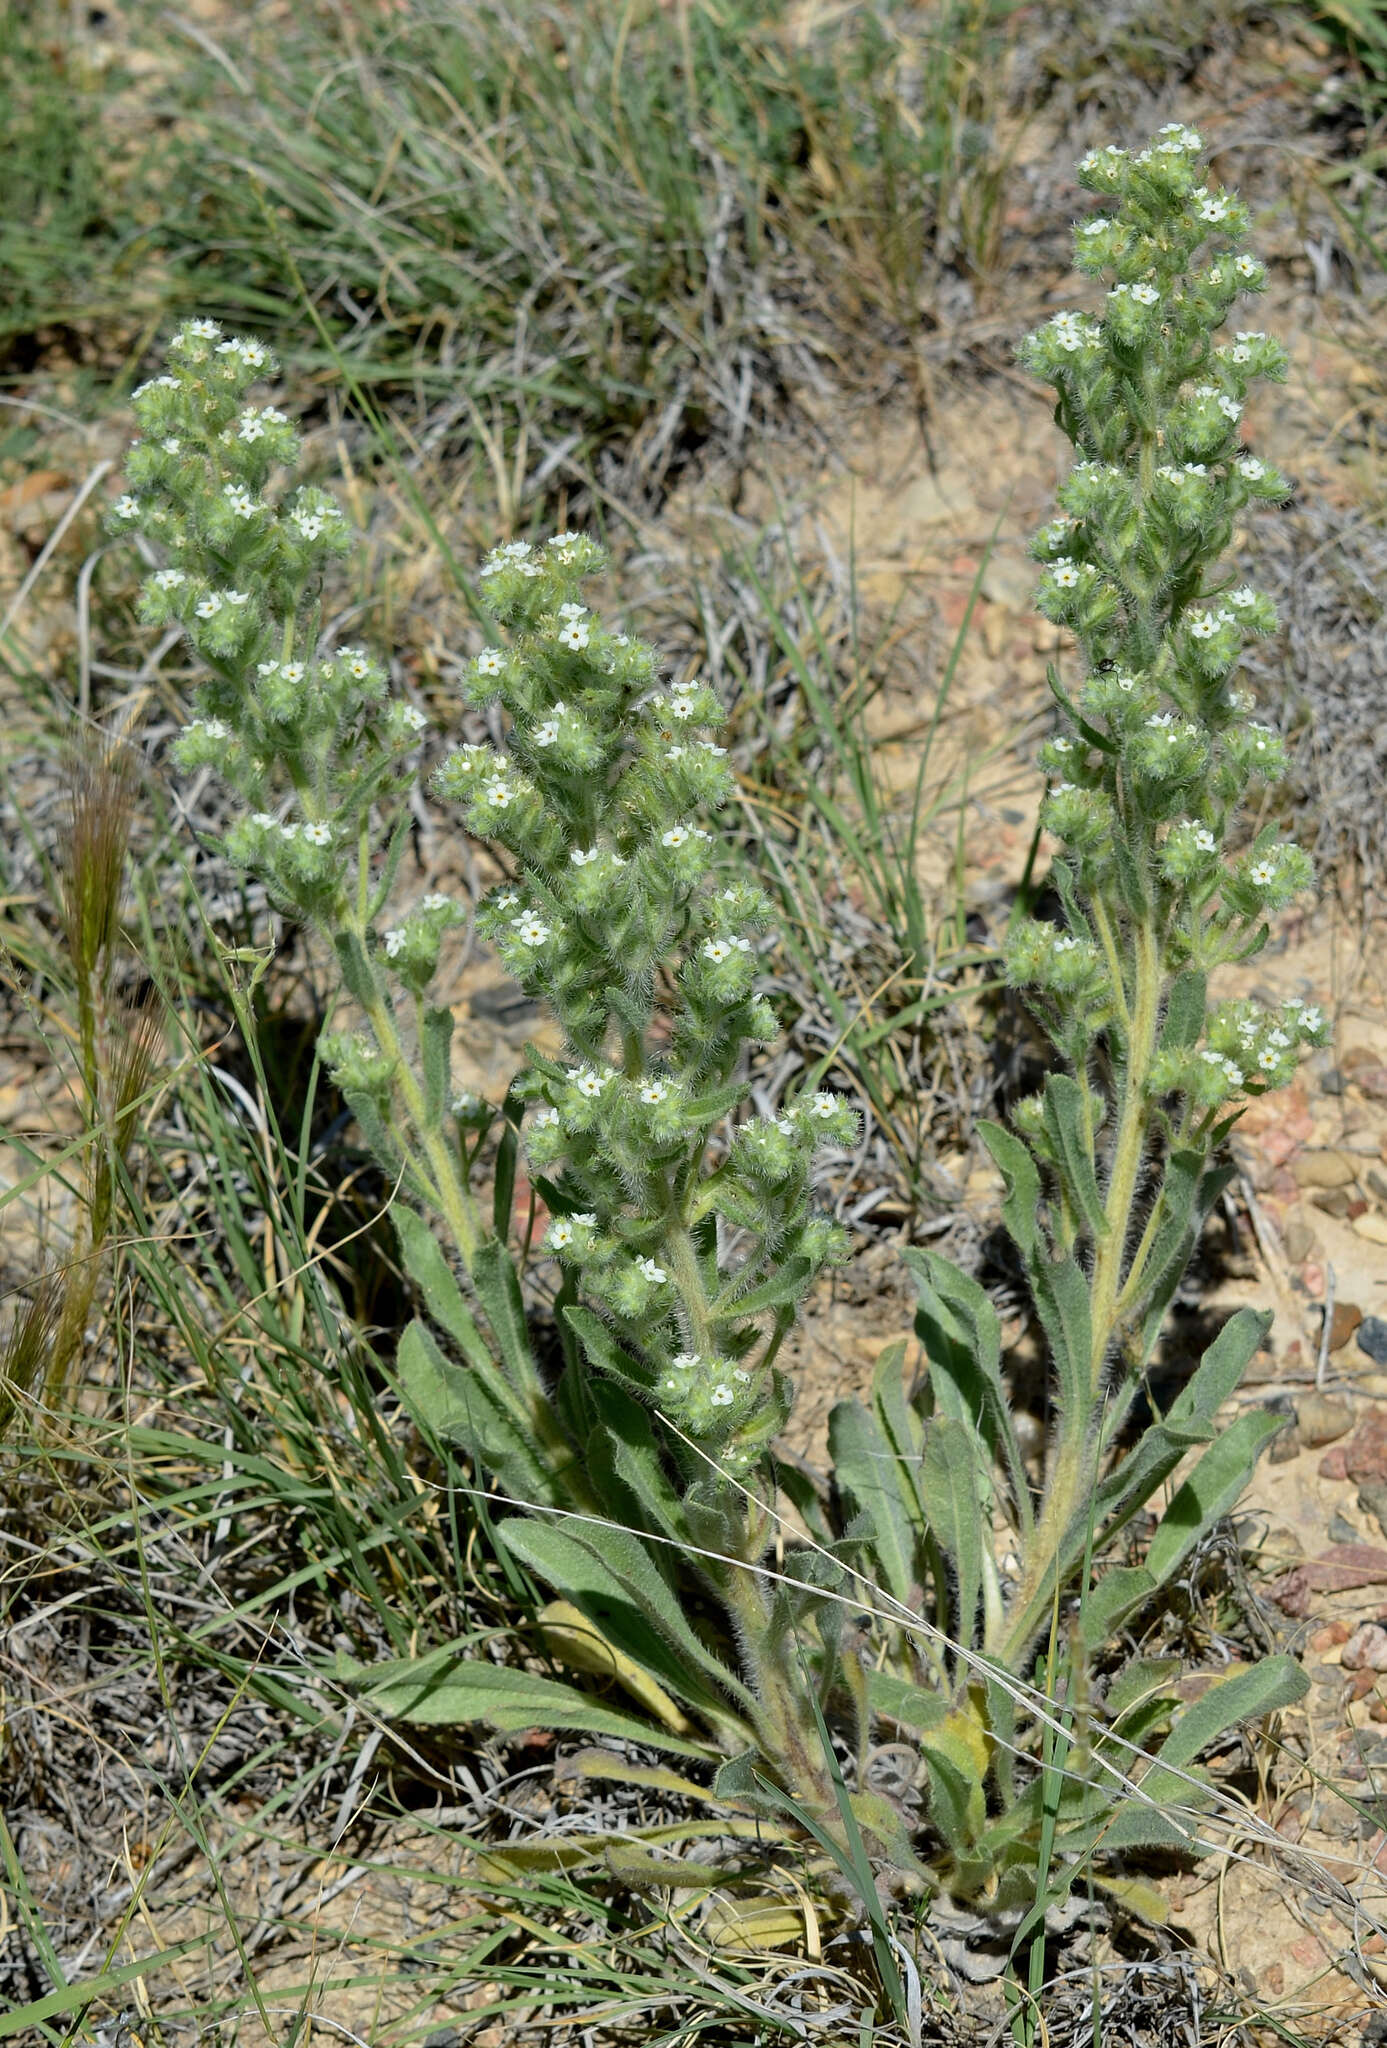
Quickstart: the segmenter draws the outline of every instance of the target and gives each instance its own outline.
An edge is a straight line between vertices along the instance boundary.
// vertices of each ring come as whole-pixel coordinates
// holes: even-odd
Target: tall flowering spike
[[[1061,512],[1036,534],[1030,551],[1044,566],[1038,608],[1075,634],[1086,673],[1076,701],[1056,688],[1068,728],[1041,752],[1051,779],[1041,818],[1066,849],[1060,868],[1068,930],[1026,921],[1013,929],[1007,954],[1011,980],[1031,992],[1066,1052],[1081,1067],[1100,1032],[1123,1054],[1134,1018],[1130,968],[1133,931],[1155,918],[1166,964],[1204,972],[1256,949],[1265,919],[1311,881],[1306,856],[1268,835],[1245,857],[1225,853],[1235,812],[1252,782],[1273,780],[1285,766],[1280,741],[1231,681],[1245,640],[1276,629],[1270,597],[1231,579],[1220,563],[1236,518],[1252,503],[1284,500],[1291,484],[1244,443],[1242,417],[1252,383],[1285,376],[1284,349],[1260,330],[1218,337],[1239,296],[1265,288],[1264,265],[1241,250],[1248,214],[1236,196],[1212,188],[1200,166],[1201,140],[1191,128],[1172,123],[1135,157],[1116,147],[1091,151],[1079,165],[1080,180],[1106,204],[1074,229],[1077,266],[1107,285],[1101,314],[1061,312],[1022,343],[1021,360],[1057,389],[1057,418],[1073,440],[1077,460],[1059,492]],[[1212,1030],[1161,1051],[1146,1079],[1154,1093],[1186,1095],[1188,1115],[1206,1118],[1228,1097],[1276,1084],[1287,1070],[1287,1049],[1320,1033],[1315,1012],[1266,1012],[1233,1050],[1214,1046]],[[1073,900],[1072,887],[1093,900],[1086,911]]]
[[[510,720],[505,750],[465,745],[444,760],[434,791],[461,804],[468,829],[504,850],[514,874],[480,904],[476,925],[529,994],[545,1002],[565,1030],[567,1061],[533,1060],[527,1148],[534,1172],[548,1177],[557,1213],[546,1242],[639,1362],[649,1399],[734,1466],[749,1467],[783,1419],[786,1392],[755,1360],[770,1357],[813,1273],[842,1250],[842,1234],[808,1206],[809,1170],[817,1144],[850,1142],[857,1118],[839,1098],[815,1093],[778,1117],[741,1123],[723,1164],[708,1168],[710,1140],[745,1092],[738,1074],[748,1047],[775,1034],[774,1014],[755,988],[757,941],[770,924],[770,902],[755,885],[718,874],[719,848],[706,822],[733,793],[714,692],[698,680],[662,681],[653,649],[605,627],[580,594],[604,558],[591,540],[565,532],[541,547],[518,541],[495,551],[481,569],[486,601],[509,642],[488,647],[473,661],[465,689],[474,704],[499,700]],[[775,1312],[769,1333],[751,1318]],[[757,1304],[773,1280],[774,1303]]]
[[[208,673],[199,693],[198,713],[174,748],[184,770],[212,769],[236,791],[245,807],[226,835],[229,855],[262,878],[279,906],[333,929],[359,882],[355,860],[373,805],[403,790],[402,766],[425,721],[412,706],[388,702],[383,668],[361,648],[321,649],[316,608],[325,568],[353,545],[348,523],[325,491],[280,480],[298,462],[299,438],[283,411],[250,402],[251,386],[277,369],[271,353],[257,340],[224,336],[215,321],[194,318],[170,341],[165,370],[135,391],[133,404],[142,437],[129,450],[125,489],[108,518],[113,533],[142,532],[165,559],[142,586],[141,613],[148,624],[181,627]]]

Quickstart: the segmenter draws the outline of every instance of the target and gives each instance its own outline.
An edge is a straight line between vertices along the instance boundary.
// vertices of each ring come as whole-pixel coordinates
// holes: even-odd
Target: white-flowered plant
[[[1039,1472],[1021,1454],[996,1309],[978,1283],[926,1248],[909,1251],[928,1373],[912,1382],[899,1345],[880,1359],[869,1402],[841,1401],[830,1416],[831,1491],[773,1457],[793,1389],[776,1362],[806,1289],[846,1241],[809,1200],[815,1148],[851,1144],[857,1119],[840,1096],[808,1088],[770,1113],[749,1113],[747,1061],[777,1028],[756,978],[773,911],[716,826],[734,787],[711,688],[662,675],[653,649],[607,626],[584,595],[604,556],[577,532],[498,547],[480,571],[488,638],[463,687],[498,743],[456,745],[431,780],[500,872],[475,909],[475,932],[561,1029],[560,1054],[529,1053],[500,1110],[451,1084],[452,1010],[436,998],[440,949],[464,907],[433,893],[390,917],[409,753],[422,723],[365,653],[322,647],[318,586],[350,536],[327,494],[281,480],[297,451],[286,419],[245,399],[266,352],[194,321],[135,403],[143,432],[113,524],[142,530],[168,558],[144,586],[148,619],[181,624],[210,673],[178,758],[221,775],[241,805],[225,844],[280,904],[330,936],[361,1025],[323,1048],[368,1140],[398,1183],[401,1250],[431,1316],[400,1339],[400,1376],[415,1417],[538,1516],[503,1519],[498,1540],[559,1598],[538,1620],[555,1658],[617,1679],[651,1717],[642,1724],[549,1685],[533,1718],[723,1755],[718,1789],[781,1824],[792,1810],[848,1869],[862,1852],[985,1904],[1038,1911],[1101,1852],[1180,1837],[1166,1810],[1200,1796],[1188,1766],[1224,1726],[1297,1697],[1299,1668],[1271,1657],[1183,1715],[1140,1664],[1114,1676],[1083,1774],[1065,1782],[1029,1683],[1087,1685],[1087,1658],[1174,1576],[1240,1491],[1276,1416],[1215,1422],[1266,1329],[1250,1310],[1233,1317],[1164,1416],[1132,1427],[1163,1317],[1226,1174],[1214,1156],[1246,1096],[1283,1083],[1326,1024],[1311,1005],[1208,1000],[1208,976],[1253,954],[1311,870],[1271,828],[1244,844],[1243,800],[1284,765],[1278,734],[1232,682],[1241,646],[1276,625],[1271,601],[1221,566],[1237,516],[1290,488],[1241,438],[1250,384],[1283,373],[1284,353],[1261,332],[1217,339],[1238,296],[1263,286],[1239,200],[1200,182],[1198,135],[1174,123],[1145,152],[1091,151],[1079,175],[1109,206],[1077,228],[1078,265],[1107,287],[1095,311],[1059,313],[1024,344],[1023,361],[1052,384],[1077,460],[1032,551],[1044,566],[1039,607],[1073,634],[1082,678],[1072,692],[1051,672],[1065,727],[1043,750],[1058,915],[1015,920],[1005,962],[1055,1048],[1045,1088],[983,1134],[1007,1184],[1002,1213],[1030,1282],[1049,1370],[1049,1448]],[[549,1219],[536,1250],[553,1295],[561,1365],[540,1364],[507,1239],[520,1148]],[[869,1788],[867,1762],[879,1715],[918,1736],[929,1834]],[[1112,1547],[1200,1445],[1139,1563],[1111,1564]],[[842,1617],[866,1578],[876,1607],[907,1622],[871,1660]],[[515,1712],[526,1677],[489,1666],[474,1712]],[[760,1575],[786,1496],[813,1537]],[[1119,1812],[1135,1745],[1165,1734],[1163,1761]],[[471,1183],[499,1124],[489,1223]],[[825,1739],[828,1716],[852,1753],[850,1787]]]

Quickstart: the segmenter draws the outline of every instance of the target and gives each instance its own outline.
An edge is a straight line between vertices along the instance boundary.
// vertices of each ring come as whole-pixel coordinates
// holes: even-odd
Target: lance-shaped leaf
[[[1000,1125],[988,1120],[980,1120],[977,1126],[978,1133],[1003,1176],[1006,1192],[1002,1207],[1003,1222],[1021,1252],[1028,1269],[1043,1255],[1039,1220],[1042,1192],[1039,1170],[1024,1142]]]
[[[1033,1521],[1029,1484],[1015,1431],[1010,1399],[1001,1371],[1001,1330],[996,1311],[979,1283],[927,1248],[906,1248],[901,1255],[915,1276],[919,1303],[915,1325],[926,1350],[937,1411],[972,1424],[1005,1474],[1019,1525],[1025,1532]],[[877,1379],[880,1386],[887,1386],[879,1362]],[[899,1389],[899,1365],[895,1372],[895,1387]],[[880,1410],[884,1396],[879,1390],[877,1398]]]
[[[408,1326],[398,1346],[398,1367],[406,1405],[435,1438],[461,1446],[479,1468],[499,1481],[509,1496],[526,1502],[549,1503],[559,1498],[560,1478],[515,1413],[511,1389],[504,1382],[497,1386],[495,1374],[460,1366],[445,1355],[427,1327],[417,1319]]]
[[[920,1490],[933,1534],[952,1565],[955,1584],[955,1633],[963,1647],[971,1646],[982,1584],[982,1548],[990,1533],[985,1505],[987,1494],[985,1475],[980,1469],[978,1441],[968,1423],[949,1417],[937,1417],[928,1425],[920,1470]]]
[[[915,1553],[916,1538],[909,1506],[903,1495],[897,1458],[873,1415],[855,1399],[836,1403],[829,1417],[829,1446],[837,1485],[855,1507],[869,1515],[873,1530],[872,1555],[890,1593],[904,1604],[917,1577]]]
[[[1047,1135],[1073,1202],[1096,1240],[1106,1235],[1108,1227],[1095,1173],[1084,1095],[1072,1076],[1058,1072],[1048,1078],[1044,1093],[1044,1118]]]

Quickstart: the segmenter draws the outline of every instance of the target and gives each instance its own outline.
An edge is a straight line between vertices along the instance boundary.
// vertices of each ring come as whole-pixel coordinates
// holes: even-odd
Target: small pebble
[[[1348,1301],[1336,1301],[1330,1326],[1329,1341],[1329,1352],[1336,1352],[1345,1346],[1363,1321],[1362,1310],[1355,1304]]]
[[[1353,1423],[1352,1411],[1345,1402],[1311,1393],[1296,1399],[1297,1433],[1301,1445],[1306,1448],[1318,1448],[1333,1442],[1349,1433]]]
[[[1375,1212],[1359,1214],[1354,1220],[1352,1227],[1357,1234],[1372,1243],[1387,1247],[1387,1217]]]
[[[1358,1348],[1368,1356],[1374,1363],[1387,1366],[1387,1319],[1375,1316],[1368,1316],[1359,1323],[1356,1334]]]
[[[1387,1629],[1376,1623],[1362,1623],[1345,1643],[1341,1655],[1341,1662],[1345,1670],[1375,1673],[1387,1671]]]
[[[1350,1625],[1342,1619],[1336,1619],[1315,1630],[1308,1639],[1308,1647],[1323,1656],[1325,1652],[1346,1642],[1352,1632]]]
[[[1364,1540],[1363,1532],[1343,1515],[1336,1513],[1331,1519],[1328,1525],[1329,1540],[1333,1543],[1346,1544],[1361,1544]],[[1335,1640],[1346,1640],[1348,1631],[1345,1626],[1344,1635]]]
[[[1302,1152],[1294,1161],[1293,1172],[1297,1185],[1303,1188],[1331,1189],[1351,1184],[1356,1178],[1356,1163],[1350,1156],[1335,1149],[1317,1149]]]
[[[1292,1212],[1287,1218],[1284,1228],[1283,1241],[1287,1259],[1291,1265],[1299,1265],[1310,1256],[1315,1247],[1314,1232],[1305,1217],[1298,1212]]]

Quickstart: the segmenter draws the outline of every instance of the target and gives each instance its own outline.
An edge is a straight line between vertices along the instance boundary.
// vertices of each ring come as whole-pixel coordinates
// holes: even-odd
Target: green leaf
[[[1036,1308],[1050,1344],[1061,1408],[1071,1414],[1087,1414],[1092,1402],[1090,1371],[1092,1344],[1089,1282],[1074,1259],[1041,1262],[1030,1272]]]
[[[690,1757],[706,1757],[708,1746],[679,1737],[654,1722],[602,1704],[567,1684],[509,1667],[495,1665],[476,1654],[475,1647],[450,1645],[419,1658],[403,1659],[344,1672],[376,1711],[387,1717],[422,1725],[453,1726],[483,1723],[505,1733],[538,1726],[554,1732],[570,1731],[644,1743]]]
[[[603,1480],[609,1474],[635,1502],[647,1527],[677,1543],[688,1541],[680,1496],[668,1477],[647,1409],[618,1383],[596,1379],[590,1386],[590,1399],[600,1422],[589,1441],[588,1470],[603,1500]]]
[[[1118,1672],[1109,1683],[1105,1703],[1106,1713],[1111,1723],[1117,1724],[1136,1707],[1155,1694],[1167,1691],[1180,1676],[1182,1667],[1180,1658],[1137,1658],[1133,1659]]]
[[[971,1645],[981,1590],[985,1513],[985,1476],[979,1469],[978,1441],[968,1423],[944,1416],[934,1418],[927,1427],[920,1469],[920,1490],[933,1534],[951,1562],[956,1578],[956,1609],[954,1634],[965,1648]]]
[[[1033,1522],[1030,1488],[1015,1431],[1009,1395],[1001,1371],[1001,1332],[997,1315],[987,1295],[975,1280],[927,1248],[906,1248],[901,1255],[915,1277],[919,1304],[915,1326],[928,1355],[930,1383],[940,1412],[971,1422],[1006,1475],[1020,1528],[1026,1532]]]
[[[454,1022],[453,1012],[445,1006],[431,1006],[422,1012],[419,1036],[426,1114],[434,1127],[442,1125],[452,1097],[450,1053]]]
[[[644,1366],[624,1350],[610,1330],[593,1311],[584,1306],[576,1304],[564,1310],[565,1321],[578,1339],[589,1362],[638,1395],[650,1393],[650,1376]]]
[[[494,1171],[493,1225],[499,1243],[506,1244],[510,1234],[518,1154],[518,1132],[516,1123],[508,1113],[503,1122]]]
[[[1121,1621],[1156,1591],[1156,1582],[1143,1567],[1118,1566],[1108,1571],[1085,1593],[1080,1616],[1080,1629],[1085,1648],[1096,1649],[1107,1641]]]
[[[1030,1152],[1021,1140],[1002,1126],[985,1119],[978,1122],[977,1131],[1003,1177],[1007,1191],[1002,1206],[1003,1222],[1021,1252],[1028,1269],[1042,1254],[1039,1224],[1042,1191],[1040,1175]]]
[[[1212,1686],[1178,1717],[1154,1767],[1142,1781],[1142,1790],[1155,1798],[1179,1798],[1178,1781],[1172,1779],[1169,1789],[1155,1782],[1158,1771],[1187,1767],[1218,1737],[1235,1725],[1297,1704],[1309,1691],[1310,1679],[1295,1657],[1283,1654],[1266,1657]]]
[[[712,1306],[711,1313],[716,1317],[735,1315],[739,1317],[753,1316],[766,1310],[796,1303],[801,1299],[812,1273],[811,1263],[806,1257],[798,1256],[788,1260],[762,1285],[739,1297],[733,1289],[728,1289]]]
[[[872,1669],[867,1674],[868,1698],[872,1711],[920,1731],[932,1730],[943,1725],[952,1709],[947,1694],[926,1690],[883,1670]]]
[[[1242,1413],[1204,1453],[1172,1499],[1147,1551],[1146,1568],[1159,1585],[1166,1581],[1212,1525],[1233,1507],[1245,1488],[1262,1447],[1284,1424],[1284,1417],[1259,1409]]]
[[[1204,1029],[1207,1003],[1207,980],[1202,971],[1188,967],[1177,976],[1171,987],[1160,1040],[1162,1049],[1179,1049],[1195,1045]]]
[[[591,1526],[575,1520],[559,1525],[516,1518],[502,1524],[497,1535],[507,1550],[548,1582],[556,1592],[586,1613],[614,1645],[646,1667],[669,1692],[727,1721],[726,1696],[730,1695],[746,1713],[755,1713],[755,1700],[743,1682],[703,1643],[646,1546],[634,1532],[609,1524]]]
[[[530,1435],[514,1412],[508,1389],[495,1388],[481,1370],[458,1365],[444,1354],[426,1325],[416,1319],[409,1324],[399,1343],[397,1361],[403,1394],[409,1410],[435,1438],[460,1445],[478,1465],[501,1482],[506,1492],[525,1502],[548,1503],[556,1499],[556,1481]]]
[[[529,1339],[520,1287],[511,1258],[504,1244],[494,1238],[485,1240],[474,1256],[472,1282],[486,1315],[499,1351],[499,1362],[516,1390],[529,1394],[539,1389],[539,1377]]]
[[[871,1551],[886,1586],[898,1602],[905,1603],[916,1580],[915,1535],[911,1515],[903,1499],[896,1457],[874,1417],[855,1399],[836,1403],[829,1416],[828,1441],[836,1482],[852,1503],[870,1516],[874,1532]]]
[[[1044,1090],[1044,1120],[1054,1153],[1061,1166],[1066,1184],[1096,1240],[1107,1235],[1108,1226],[1095,1174],[1084,1095],[1073,1077],[1062,1072],[1050,1075]]]
[[[449,1265],[430,1227],[416,1212],[397,1201],[391,1212],[406,1272],[417,1287],[431,1318],[452,1338],[464,1355],[481,1369],[494,1370],[494,1362]]]
[[[343,984],[356,1002],[364,1008],[373,1008],[379,999],[379,989],[367,955],[356,934],[350,931],[339,931],[335,936],[334,943]]]

